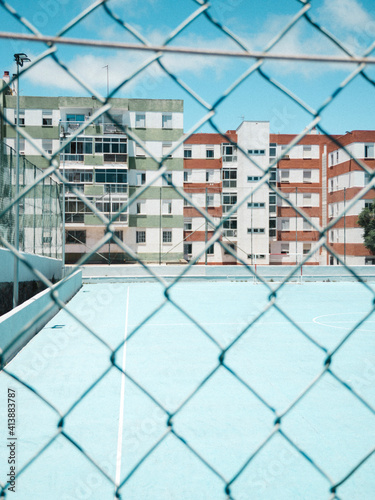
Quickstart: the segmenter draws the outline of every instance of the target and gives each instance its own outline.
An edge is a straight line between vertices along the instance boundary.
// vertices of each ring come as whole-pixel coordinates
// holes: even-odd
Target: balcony
[[[120,127],[113,123],[105,123],[101,126],[103,126],[103,133],[106,134],[124,134],[124,132],[121,127]]]
[[[223,233],[222,231],[223,237],[232,238],[236,238],[237,236],[237,229],[223,229]]]

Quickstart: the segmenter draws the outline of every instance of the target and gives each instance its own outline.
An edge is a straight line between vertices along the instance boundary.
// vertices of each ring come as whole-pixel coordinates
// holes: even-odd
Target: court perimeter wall
[[[62,275],[62,261],[58,259],[20,252],[21,254],[25,256],[30,264],[50,280],[53,278],[57,280],[61,279]],[[0,283],[12,282],[14,278],[14,256],[8,249],[0,249]],[[39,278],[26,266],[19,260],[19,281],[24,282],[38,280]]]
[[[147,267],[158,276],[173,279],[185,271],[184,280],[206,279],[211,280],[227,279],[232,280],[254,280],[252,273],[242,266],[193,266],[189,268],[185,265],[150,265]],[[130,281],[141,281],[153,279],[149,272],[140,265],[88,265],[82,267],[83,283],[103,282]],[[302,270],[298,269],[288,281],[357,281],[356,277],[343,266],[303,266]],[[258,275],[267,281],[281,281],[295,270],[294,266],[250,266]],[[350,266],[354,273],[366,281],[375,281],[375,266]],[[66,270],[71,273],[75,268],[72,266]]]
[[[52,289],[47,289],[0,317],[0,352],[2,355],[2,364],[8,363],[40,330],[59,310],[59,306],[54,303],[51,296],[52,291],[58,292],[59,299],[66,303],[75,295],[82,285],[82,272],[78,269],[69,277],[53,286]],[[38,319],[37,319],[44,311],[47,307],[51,307]]]

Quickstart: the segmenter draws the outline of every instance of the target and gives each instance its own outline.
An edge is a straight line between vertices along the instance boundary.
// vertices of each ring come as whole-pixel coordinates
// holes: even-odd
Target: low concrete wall
[[[42,313],[47,306],[51,304],[51,290],[47,289],[0,317],[0,351],[3,355],[2,363],[6,364],[28,343],[59,310],[59,307],[55,304],[39,319],[35,323],[35,319]],[[66,303],[75,295],[82,285],[82,272],[79,269],[66,279],[54,285],[52,289],[58,291],[58,296],[62,301]]]
[[[88,265],[81,268],[84,283],[103,282],[153,280],[152,276],[140,265]],[[231,266],[199,266],[189,268],[183,279],[208,279],[253,280],[253,276],[246,268],[237,265]],[[347,269],[341,266],[313,266],[307,265],[297,271],[289,281],[300,281],[302,273],[302,281],[343,281],[356,280]],[[281,281],[296,268],[292,266],[285,266],[272,265],[268,266],[256,266],[256,274],[268,281]],[[157,275],[167,279],[171,279],[176,277],[186,270],[186,265],[151,265],[147,267]],[[363,279],[369,281],[375,281],[375,266],[351,266],[352,270]],[[67,272],[71,272],[75,267],[70,267]],[[255,266],[249,266],[254,270]]]
[[[61,279],[62,275],[62,260],[21,252],[22,255],[26,256],[30,264],[44,275],[46,278],[51,280],[53,276],[56,281]],[[0,248],[0,282],[12,282],[14,278],[14,255],[7,249]],[[22,282],[38,280],[38,278],[19,260],[19,281]]]

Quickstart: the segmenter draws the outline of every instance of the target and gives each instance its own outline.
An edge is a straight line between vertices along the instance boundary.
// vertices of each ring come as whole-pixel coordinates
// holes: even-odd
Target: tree
[[[370,206],[363,209],[359,215],[357,223],[364,229],[364,235],[363,233],[365,247],[373,254],[375,254],[375,201],[374,199]]]

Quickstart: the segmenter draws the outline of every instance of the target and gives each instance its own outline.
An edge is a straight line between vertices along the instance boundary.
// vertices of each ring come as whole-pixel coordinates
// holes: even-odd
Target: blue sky
[[[242,120],[270,120],[271,132],[298,133],[311,122],[311,116],[257,73],[253,73],[217,109],[214,122],[223,131],[237,128]],[[250,49],[260,51],[278,34],[303,7],[304,2],[299,0],[211,0],[209,13],[226,26]],[[340,40],[353,53],[360,55],[375,41],[375,8],[373,0],[311,0],[310,17]],[[291,91],[313,109],[318,109],[335,90],[355,69],[354,65],[267,61],[261,66],[264,73]],[[162,61],[171,72],[182,80],[208,103],[213,104],[255,61],[221,57],[171,55],[163,56]],[[151,53],[61,46],[57,50],[58,57],[98,92],[106,94],[107,70],[103,67],[108,65],[111,89],[128,77],[142,64],[151,57]],[[108,0],[109,8],[151,43],[161,44],[171,31],[199,8],[199,3],[193,0]],[[375,87],[359,74],[322,113],[321,125],[330,133],[343,133],[347,130],[375,128]],[[205,114],[204,108],[170,79],[154,62],[150,67],[120,90],[118,97],[149,98],[177,98],[185,101],[185,130],[191,129]],[[37,28],[42,34],[54,35],[72,19],[92,4],[92,0],[9,0],[8,4]],[[25,74],[21,81],[21,92],[25,95],[90,95],[48,57]],[[282,53],[344,55],[337,47],[302,18],[276,46],[273,52]],[[238,46],[201,15],[172,41],[174,45],[238,51]],[[135,42],[135,38],[114,22],[101,6],[65,36],[70,37]],[[40,43],[0,40],[1,70],[15,71],[14,52],[26,52],[32,60],[45,50],[45,45]],[[26,32],[25,28],[0,6],[1,31]],[[375,79],[375,67],[369,67],[365,70],[370,78]],[[201,131],[212,131],[206,124]]]

